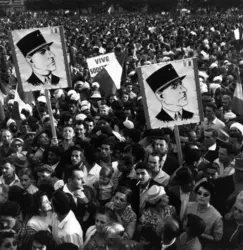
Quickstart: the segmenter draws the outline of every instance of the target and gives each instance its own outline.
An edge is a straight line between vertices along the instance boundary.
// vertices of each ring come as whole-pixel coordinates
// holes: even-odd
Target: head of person
[[[13,229],[15,226],[18,220],[18,218],[20,215],[20,207],[18,204],[18,203],[11,201],[7,201],[1,205],[0,212],[0,221],[3,227],[3,229]]]
[[[124,103],[129,101],[129,95],[125,90],[122,94],[122,97],[121,98]]]
[[[94,127],[94,120],[92,118],[88,117],[86,118],[85,118],[84,122],[85,128],[87,132],[87,133],[91,133]]]
[[[12,151],[15,153],[21,153],[23,149],[24,143],[24,141],[20,138],[16,138],[12,140],[11,145]]]
[[[194,163],[199,161],[202,154],[200,149],[196,144],[192,143],[188,143],[184,146],[183,151],[183,158],[188,165],[194,164]]]
[[[229,110],[231,106],[231,97],[228,95],[223,95],[222,97],[222,101],[221,101],[223,109],[225,110]]]
[[[10,179],[14,178],[15,174],[15,167],[13,163],[9,160],[5,160],[7,161],[4,161],[2,166],[1,168],[3,177],[6,179]]]
[[[34,179],[32,172],[30,169],[24,168],[26,169],[22,169],[19,173],[18,175],[21,182],[22,187],[26,190],[26,188],[27,190],[29,186],[33,183]]]
[[[34,193],[32,197],[33,197],[32,211],[33,215],[45,215],[47,212],[52,211],[52,207],[49,195],[45,192],[41,190],[40,190],[35,193]]]
[[[215,144],[216,142],[216,141],[218,134],[217,130],[213,129],[207,129],[206,131],[205,129],[204,138],[204,145],[208,148]]]
[[[75,132],[73,127],[71,126],[73,125],[66,124],[63,129],[62,133],[63,139],[68,141],[72,141],[75,136]]]
[[[211,198],[214,194],[215,196],[215,187],[210,182],[204,181],[205,182],[201,182],[195,189],[195,193],[197,194],[197,200],[198,204],[205,206],[208,206],[210,203]]]
[[[182,108],[188,104],[187,93],[187,87],[183,86],[182,82],[185,77],[186,76],[179,77],[179,76],[176,71],[172,65],[173,64],[168,64],[155,72],[149,77],[146,80],[154,92],[156,96],[157,99],[162,103],[163,107],[169,110],[169,111],[176,112],[180,111]],[[163,75],[167,75],[164,78]]]
[[[241,134],[243,137],[243,125],[241,123],[235,122],[232,124],[231,124],[229,133],[231,137],[231,135]]]
[[[101,146],[101,156],[102,158],[106,158],[110,157],[113,152],[114,145],[113,141],[109,139],[106,139],[102,141]]]
[[[53,169],[50,165],[46,164],[44,164],[42,165],[36,169],[37,175],[38,177],[38,181],[44,181],[51,178],[53,174]]]
[[[17,124],[15,120],[9,119],[7,123],[7,126],[11,133],[15,134],[18,130]]]
[[[91,146],[86,146],[84,149],[85,164],[88,164],[90,166],[94,166],[97,160],[97,149],[95,147]]]
[[[132,171],[133,167],[133,157],[131,155],[127,154],[123,154],[119,157],[118,164],[118,169],[121,173],[128,174]]]
[[[11,130],[5,129],[7,130],[3,130],[1,135],[2,139],[3,145],[9,146],[11,144],[12,138],[13,137],[11,132],[9,131]]]
[[[148,184],[151,179],[152,172],[147,163],[142,162],[138,162],[140,163],[137,163],[135,167],[136,173],[136,178],[139,184],[140,185],[144,186]]]
[[[45,132],[42,132],[42,133],[38,135],[37,140],[37,142],[40,148],[41,147],[45,148],[48,147],[50,144],[50,139],[49,135]]]
[[[162,156],[166,154],[168,151],[168,142],[166,138],[161,138],[163,137],[156,139],[155,138],[154,144],[154,148],[155,150],[160,152]]]
[[[104,206],[97,209],[95,216],[95,221],[96,231],[100,232],[108,223],[112,222],[116,222],[117,219],[115,213],[110,209]]]
[[[158,207],[165,208],[169,203],[169,198],[166,194],[164,187],[162,186],[152,185],[154,186],[150,187],[147,193],[148,194],[147,199],[147,204],[152,207]]]
[[[55,56],[52,51],[51,53],[50,47],[52,44],[52,42],[47,43],[45,39],[39,30],[37,30],[28,34],[18,41],[17,45],[20,50],[24,56],[34,72],[40,75],[46,76],[50,75],[51,72],[56,70]]]
[[[99,109],[99,114],[102,115],[108,115],[109,113],[109,107],[106,105],[104,104],[100,106]]]
[[[63,117],[63,122],[64,126],[69,125],[71,125],[72,127],[73,122],[73,118],[72,114],[68,113],[65,113]]]
[[[77,190],[82,189],[84,184],[84,175],[83,171],[77,168],[73,167],[69,168],[68,168],[65,175],[65,180],[66,178],[69,189],[73,192]]]
[[[75,114],[78,109],[78,102],[76,101],[70,101],[68,105],[68,111],[70,112],[70,116],[72,114]],[[66,125],[67,123],[71,123],[74,122],[70,120],[72,120],[72,117],[70,117],[67,121],[66,119]]]
[[[234,156],[240,151],[238,150],[237,150],[236,146],[232,144],[228,143],[223,143],[225,144],[220,145],[219,152],[218,150],[218,155],[219,161],[227,166],[227,164],[229,164],[232,160],[233,162]]]
[[[189,235],[193,237],[198,237],[202,235],[205,231],[206,227],[206,224],[204,220],[198,216],[194,214],[188,214],[187,217],[187,221],[186,230]]]
[[[131,189],[128,188],[123,186],[119,186],[113,198],[114,206],[114,210],[120,212],[124,211],[129,204],[130,206],[132,199],[132,193]]]
[[[123,236],[125,232],[125,228],[120,223],[116,222],[111,222],[109,223],[103,227],[102,232],[103,236],[105,240],[108,240],[117,236],[121,236],[121,237]]]
[[[160,168],[161,158],[162,160],[161,154],[158,152],[154,152],[150,154],[149,153],[148,160],[148,165],[152,172],[156,173],[159,172]]]
[[[8,231],[0,231],[0,250],[17,250],[17,242],[15,238],[15,232],[12,230]]]
[[[114,171],[114,169],[112,167],[104,166],[100,171],[99,183],[102,185],[108,185],[110,182],[112,178]]]
[[[61,153],[58,147],[56,146],[51,146],[48,150],[47,154],[47,158],[48,164],[52,165],[55,164],[61,160]]]
[[[54,241],[52,237],[52,236],[49,231],[39,230],[41,231],[36,232],[32,237],[32,250],[50,250],[54,249],[55,245]]]
[[[241,191],[237,196],[235,203],[233,206],[234,219],[235,219],[238,225],[243,225],[243,192]]]
[[[0,187],[0,204],[4,203],[8,200],[9,186],[5,184],[1,184]]]
[[[68,195],[66,193],[59,189],[53,193],[52,200],[52,204],[54,212],[59,216],[57,217],[62,217],[67,215],[71,210],[70,205],[70,199]]]
[[[74,146],[71,151],[71,160],[72,166],[76,166],[77,167],[83,164],[81,163],[84,163],[84,159],[83,150],[80,148],[82,147]]]
[[[168,245],[175,239],[179,236],[180,229],[179,224],[175,219],[168,217],[170,218],[165,218],[163,222],[161,236],[161,241],[163,245]]]
[[[206,107],[205,108],[205,115],[207,119],[211,121],[215,119],[216,116],[215,113],[217,109],[217,108],[216,104],[212,103],[207,103]]]
[[[236,146],[237,149],[240,149],[242,145],[243,139],[243,137],[241,133],[237,134],[233,133],[234,134],[230,134],[229,140],[229,144],[230,143]]]
[[[174,179],[177,185],[179,185],[182,192],[184,193],[188,193],[192,191],[194,187],[194,179],[192,173],[188,167],[184,167],[177,170],[177,171]]]
[[[77,121],[77,123],[75,125],[75,129],[76,137],[82,139],[84,138],[86,133],[86,129],[83,122],[81,121]]]

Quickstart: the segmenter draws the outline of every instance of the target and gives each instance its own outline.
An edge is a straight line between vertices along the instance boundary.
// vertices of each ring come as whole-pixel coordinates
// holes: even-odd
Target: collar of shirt
[[[217,118],[216,116],[214,119],[215,120],[210,121],[206,118],[205,118],[207,122],[208,125],[212,124],[216,124]]]
[[[84,169],[85,169],[84,173],[86,171],[87,173],[87,175],[94,175],[92,176],[98,175],[101,169],[101,166],[96,163],[95,164],[88,172],[86,167],[84,164]]]
[[[178,118],[182,117],[182,110],[175,112],[171,111],[167,109],[165,109],[167,108],[163,106],[163,108],[166,112],[167,114],[168,112],[169,117],[170,115],[173,120],[175,119],[175,115],[178,115]]]
[[[216,142],[215,144],[214,144],[208,148],[208,151],[215,151],[217,146]]]
[[[10,186],[16,185],[22,187],[21,183],[17,175],[15,174],[14,180],[9,184],[7,185]],[[4,177],[2,175],[0,178],[0,183],[5,184],[6,184],[5,181]]]
[[[73,212],[70,210],[66,217],[58,224],[58,228],[61,229],[63,229],[65,225],[69,220],[72,216],[74,216]]]
[[[38,73],[34,72],[34,74],[42,81],[40,82],[46,83],[46,76],[40,75]],[[48,76],[50,79],[51,82],[51,75]]]
[[[164,250],[171,246],[171,245],[175,243],[176,239],[175,237],[170,244],[166,245],[162,244],[162,249],[160,250]]]
[[[141,188],[141,186],[139,186],[140,194],[142,194],[146,192],[149,188],[150,181],[149,181],[145,188]]]

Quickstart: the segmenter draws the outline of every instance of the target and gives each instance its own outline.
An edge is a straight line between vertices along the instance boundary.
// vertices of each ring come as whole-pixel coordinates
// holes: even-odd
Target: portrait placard
[[[26,92],[48,89],[65,88],[71,86],[71,79],[67,56],[67,53],[64,36],[64,32],[62,27],[56,26],[58,27],[32,28],[34,29],[17,30],[11,31],[9,34],[11,44],[18,82],[23,90]]]
[[[89,58],[88,57],[87,62],[91,77],[97,76],[96,75],[97,73],[102,70],[102,69],[116,60],[116,57],[114,53],[109,53],[107,54],[102,55],[95,57]]]
[[[202,105],[199,82],[198,73],[197,60],[194,58],[187,59],[156,64],[148,65],[137,68],[138,77],[143,97],[143,101],[147,123],[148,128],[153,128],[172,127],[176,125],[180,125],[192,123],[196,123],[203,120],[203,116]]]

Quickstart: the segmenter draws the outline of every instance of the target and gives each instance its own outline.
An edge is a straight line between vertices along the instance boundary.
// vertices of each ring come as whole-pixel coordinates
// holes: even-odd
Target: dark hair
[[[9,216],[15,218],[19,216],[20,214],[20,210],[21,212],[19,204],[16,202],[11,201],[7,201],[1,205],[0,211],[0,215],[5,216]]]
[[[132,190],[130,188],[123,186],[119,186],[116,191],[117,194],[119,192],[126,195],[126,199],[128,204],[131,204],[132,200]]]
[[[170,218],[166,218],[164,219],[163,232],[163,238],[166,243],[168,242],[168,243],[172,241],[174,238],[178,237],[179,233],[179,226],[178,222],[174,219]]]
[[[129,166],[133,166],[133,159],[131,155],[127,154],[122,154],[120,158],[119,157],[119,162],[122,162],[124,165]]]
[[[113,168],[108,166],[105,166],[101,168],[99,175],[103,177],[108,177],[108,178],[112,177],[113,173],[114,173],[114,169]]]
[[[239,151],[236,146],[230,143],[222,143],[220,146],[220,148],[222,148],[226,149],[228,155],[236,155],[240,152],[237,151]]]
[[[148,164],[144,162],[140,162],[136,164],[135,169],[135,170],[140,169],[144,169],[145,170],[150,174],[151,174],[151,170],[148,165]]]
[[[84,123],[87,122],[94,122],[94,119],[91,117],[86,117],[84,121]]]
[[[114,211],[109,208],[105,206],[101,207],[99,207],[96,211],[96,216],[97,214],[106,215],[108,217],[111,222],[117,222],[117,217]]]
[[[124,151],[127,152],[128,152],[135,158],[134,160],[135,162],[133,163],[138,163],[139,161],[143,161],[144,159],[145,153],[145,149],[139,144],[133,144],[133,145],[125,147]]]
[[[25,168],[23,169],[21,169],[18,174],[19,176],[20,177],[24,175],[26,175],[32,180],[34,180],[33,174],[31,170],[32,169]]]
[[[69,213],[71,209],[70,206],[70,199],[68,195],[60,189],[58,189],[58,190],[54,192],[52,199],[53,208],[55,212],[59,215],[65,215]]]
[[[189,228],[190,232],[190,234],[194,237],[198,237],[203,234],[206,228],[206,224],[204,220],[198,216],[194,214],[188,214],[187,217],[187,227]]]
[[[209,192],[211,196],[215,194],[215,189],[214,185],[207,181],[204,181],[202,182],[196,186],[195,190],[196,194],[200,188],[201,187],[208,191]]]
[[[70,167],[66,169],[65,174],[65,181],[68,181],[68,179],[73,179],[74,173],[76,171],[83,171],[77,167]]]
[[[236,133],[238,134],[235,133],[231,134],[230,132],[230,137],[232,138],[236,138],[238,142],[238,143],[242,143],[243,139],[243,137],[241,133]]]
[[[215,105],[213,102],[210,102],[206,104],[206,107],[213,108],[211,109],[215,112],[217,109],[216,103]]]
[[[218,135],[218,134],[217,130],[210,128],[208,129],[206,129],[205,132],[210,133],[212,133],[212,135],[215,139]]]
[[[61,156],[60,148],[56,146],[51,146],[48,150],[48,152],[52,152],[54,154],[58,156]]]
[[[46,193],[40,190],[37,191],[37,192],[32,195],[32,201],[33,199],[32,206],[32,211],[33,215],[39,215],[40,211],[39,211],[41,207],[42,202],[42,198],[43,196],[47,196],[48,198],[49,199],[50,199]]]
[[[84,148],[84,155],[85,159],[89,164],[93,165],[95,164],[97,159],[97,155],[96,148],[91,146],[88,146]]]
[[[34,241],[43,245],[46,246],[47,250],[52,250],[54,248],[55,244],[51,234],[47,231],[41,230],[37,232],[32,236],[32,245]]]
[[[11,230],[12,231],[0,231],[0,248],[3,243],[5,239],[10,238],[14,238],[15,236],[15,232]]]
[[[79,120],[75,122],[75,126],[78,125],[84,125],[84,122],[80,120]]]
[[[153,152],[148,155],[148,157],[149,159],[149,156],[156,157],[158,156],[159,157],[159,161],[161,161],[162,157],[161,153],[157,150]]]
[[[74,125],[66,124],[65,124],[62,130],[63,133],[64,129],[68,127],[68,128],[72,128],[75,133],[75,130],[73,126]]]
[[[72,243],[68,243],[67,242],[63,243],[59,245],[54,249],[56,250],[78,250],[79,249],[78,246]]]
[[[104,139],[101,143],[101,147],[103,145],[109,145],[111,150],[115,149],[114,148],[114,141],[108,138]]]
[[[70,148],[71,153],[73,153],[73,151],[78,151],[82,153],[83,156],[83,149],[79,146],[76,145]]]

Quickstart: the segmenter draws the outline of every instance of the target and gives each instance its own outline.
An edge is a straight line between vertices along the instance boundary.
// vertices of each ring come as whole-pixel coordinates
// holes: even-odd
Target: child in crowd
[[[178,237],[177,242],[177,249],[180,250],[202,250],[202,246],[199,240],[199,238],[204,232],[206,228],[206,225],[204,220],[198,216],[193,214],[188,214],[188,219],[187,223],[186,232],[183,233]]]
[[[102,169],[100,171],[99,181],[96,183],[94,185],[95,191],[96,189],[97,196],[96,196],[101,206],[104,205],[111,200],[113,193],[114,189],[114,185],[112,177],[114,172],[113,168],[111,167],[109,167],[105,166],[107,167],[102,167]]]
[[[33,186],[33,181],[34,179],[32,173],[30,169],[23,169],[19,172],[19,176],[21,183],[22,186],[27,193],[32,194],[36,193],[38,190],[38,189],[34,184]]]

